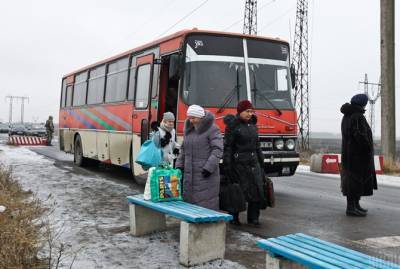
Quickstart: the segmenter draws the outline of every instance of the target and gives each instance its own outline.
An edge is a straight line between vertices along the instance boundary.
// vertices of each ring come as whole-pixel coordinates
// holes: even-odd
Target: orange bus
[[[239,100],[248,99],[254,104],[257,116],[261,147],[265,156],[265,171],[276,176],[293,175],[299,163],[299,155],[296,150],[297,128],[297,118],[292,98],[292,75],[290,67],[289,44],[285,41],[274,38],[193,29],[181,31],[163,38],[80,69],[64,76],[62,80],[59,120],[60,131],[59,135],[60,149],[74,155],[74,164],[82,166],[93,160],[130,168],[134,176],[144,174],[142,168],[134,162],[141,145],[149,136],[149,127],[151,122],[161,120],[163,112],[170,111],[176,115],[176,126],[178,141],[182,141],[184,122],[188,105],[198,104],[215,114],[217,123],[223,132],[224,128],[223,117],[228,114],[236,114],[236,106]]]

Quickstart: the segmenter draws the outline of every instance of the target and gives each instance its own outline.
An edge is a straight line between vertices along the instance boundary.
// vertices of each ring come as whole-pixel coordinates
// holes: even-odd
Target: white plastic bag
[[[154,170],[155,168],[156,170],[156,167],[152,167],[148,170],[148,174],[145,186],[144,193],[144,200],[151,200],[151,196],[150,181],[151,175]]]

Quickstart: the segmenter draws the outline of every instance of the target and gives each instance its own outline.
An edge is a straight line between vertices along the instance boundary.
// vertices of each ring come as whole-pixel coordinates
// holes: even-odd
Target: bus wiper
[[[260,97],[271,105],[271,107],[277,111],[279,115],[282,115],[282,111],[273,104],[266,96],[261,93],[258,92],[259,90],[255,88],[256,89],[252,89],[252,91],[256,94],[254,95],[260,96]]]
[[[239,102],[240,96],[240,90],[241,86],[239,83],[239,68],[237,68],[236,71],[236,84],[228,94],[225,98],[224,101],[221,106],[217,111],[216,113],[218,114],[222,112],[226,106],[232,99],[236,91],[237,98],[237,102]]]
[[[274,105],[264,94],[260,93],[258,89],[257,90],[256,81],[255,73],[253,70],[253,89],[250,90],[254,93],[254,97],[259,96],[264,100],[271,105],[271,107],[277,111],[279,115],[283,115],[282,114],[281,110]],[[254,106],[256,106],[256,98],[254,98]]]

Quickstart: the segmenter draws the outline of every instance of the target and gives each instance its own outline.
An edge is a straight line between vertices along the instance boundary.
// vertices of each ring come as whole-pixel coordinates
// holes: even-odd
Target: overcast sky
[[[8,121],[8,105],[5,100],[6,95],[29,96],[29,103],[25,107],[25,121],[43,121],[50,115],[54,115],[57,122],[61,80],[63,75],[79,68],[151,41],[161,35],[166,35],[184,29],[193,28],[242,32],[245,0],[149,0],[143,1],[121,0],[107,1],[103,0],[69,1],[40,0],[32,1],[0,1],[0,121]],[[357,83],[364,79],[364,73],[368,73],[370,82],[378,82],[380,74],[380,47],[379,22],[380,6],[378,0],[318,0],[309,0],[311,62],[311,86],[310,91],[311,131],[340,133],[340,106],[355,94],[364,91]],[[292,42],[295,25],[296,0],[258,0],[258,35],[279,37]],[[400,118],[399,91],[396,87],[397,137],[400,131],[399,116]],[[20,103],[14,105],[13,121],[20,121]],[[380,104],[375,107],[377,123],[376,128],[378,136],[380,132]],[[190,16],[171,28],[174,24],[191,11],[205,2],[202,6]],[[396,23],[396,39],[398,44],[400,26]],[[395,82],[399,82],[400,74],[397,67]]]

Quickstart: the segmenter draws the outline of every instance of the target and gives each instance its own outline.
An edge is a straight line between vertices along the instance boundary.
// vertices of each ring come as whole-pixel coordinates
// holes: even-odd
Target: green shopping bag
[[[151,201],[156,202],[171,201],[182,200],[181,186],[182,172],[178,169],[174,169],[169,166],[162,167],[158,167],[154,169],[151,174],[150,181]]]

